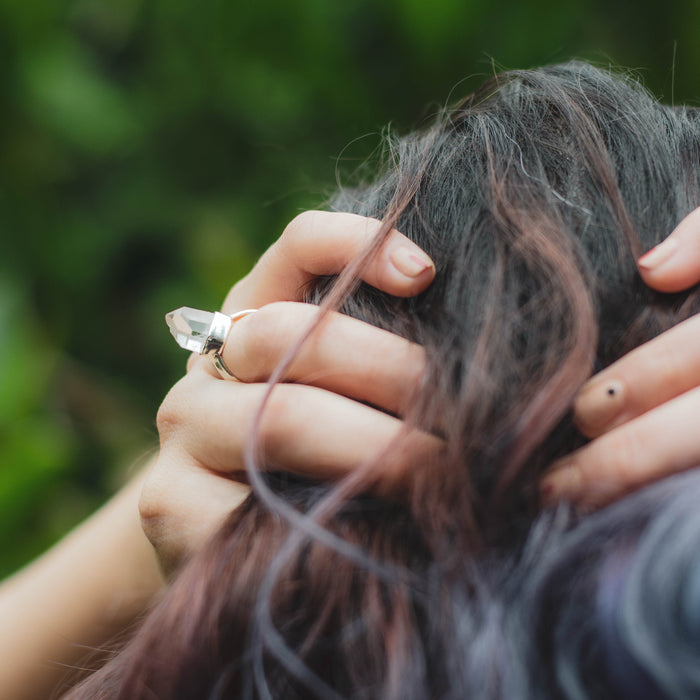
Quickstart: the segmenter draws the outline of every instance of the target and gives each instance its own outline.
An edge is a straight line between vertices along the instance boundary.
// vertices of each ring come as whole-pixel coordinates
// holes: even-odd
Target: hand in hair
[[[286,383],[275,386],[256,427],[256,416],[269,388],[266,382],[285,355],[313,324],[320,312],[317,306],[298,303],[313,277],[338,273],[372,243],[381,225],[379,221],[351,214],[308,212],[297,217],[245,278],[233,287],[223,307],[228,314],[247,308],[261,309],[235,323],[225,347],[224,362],[241,381],[223,381],[207,357],[190,357],[187,374],[168,394],[157,416],[162,450],[145,484],[140,504],[143,526],[166,571],[172,570],[202,543],[243,500],[249,488],[238,480],[245,470],[244,454],[254,428],[258,427],[263,462],[279,469],[320,478],[343,475],[387,446],[403,424],[398,416],[425,367],[422,348],[395,335],[336,312],[328,312],[297,353],[283,378]],[[431,260],[403,235],[392,229],[359,276],[369,284],[397,296],[410,296],[425,290],[436,274]],[[413,442],[415,455],[432,447],[437,439],[419,433]]]
[[[87,648],[107,646],[110,639],[128,627],[144,610],[163,583],[152,550],[139,525],[136,509],[138,497],[148,533],[171,568],[185,551],[193,550],[243,498],[248,488],[213,470],[220,468],[213,451],[238,451],[231,462],[240,465],[243,440],[259,400],[261,384],[239,384],[210,377],[210,362],[191,360],[189,376],[168,396],[160,417],[164,451],[149,474],[145,492],[141,492],[141,475],[49,552],[0,586],[0,648],[4,649],[0,689],[1,698],[45,698],[56,693],[67,675],[79,666]],[[361,423],[378,413],[382,422],[371,425],[368,434],[378,437],[395,419],[331,392],[347,395],[398,413],[408,386],[422,370],[422,352],[417,346],[370,326],[333,314],[327,319],[293,365],[291,377],[319,387],[284,385],[283,401],[274,400],[270,406],[275,416],[262,425],[272,439],[277,436],[279,449],[310,467],[324,460],[328,469],[349,459],[345,451],[369,449],[369,442],[350,443],[350,434],[333,436],[332,425],[344,410]],[[346,214],[306,213],[297,218],[247,277],[234,287],[225,305],[227,312],[280,300],[295,300],[314,275],[336,273],[355,257],[380,226],[377,221]],[[236,335],[226,347],[226,360],[246,382],[264,381],[295,335],[307,325],[316,308],[296,303],[273,303],[236,327]],[[407,296],[422,291],[433,280],[434,268],[423,252],[399,233],[392,231],[362,276],[368,282],[394,295]],[[207,455],[199,453],[191,438],[203,437]],[[190,425],[179,425],[178,412]]]
[[[542,484],[546,500],[570,499],[585,507],[599,506],[652,481],[700,465],[700,433],[697,426],[697,417],[700,413],[700,316],[694,316],[631,352],[592,378],[583,389],[575,403],[575,418],[582,432],[593,441],[556,464]],[[639,273],[648,285],[662,292],[680,292],[700,282],[700,209],[696,209],[681,221],[669,237],[638,260]]]

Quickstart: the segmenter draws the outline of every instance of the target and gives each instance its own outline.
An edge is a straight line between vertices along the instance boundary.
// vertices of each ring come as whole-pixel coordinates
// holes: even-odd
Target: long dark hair
[[[178,577],[128,645],[114,659],[71,694],[71,698],[351,698],[687,697],[698,692],[697,644],[700,640],[700,571],[686,555],[700,544],[700,526],[687,493],[700,496],[700,479],[693,474],[661,484],[580,521],[565,506],[540,513],[536,483],[549,463],[582,443],[569,415],[574,396],[591,373],[698,310],[698,292],[663,296],[643,286],[634,262],[700,203],[700,118],[694,109],[663,107],[633,81],[578,62],[531,71],[516,71],[495,76],[423,134],[387,139],[385,162],[373,184],[340,191],[331,207],[386,219],[424,248],[435,259],[438,273],[432,287],[415,299],[394,299],[361,284],[342,300],[342,311],[408,337],[426,347],[428,371],[405,416],[408,425],[438,431],[446,446],[442,455],[405,473],[402,499],[378,498],[372,483],[381,461],[338,488],[272,472]],[[661,623],[647,608],[672,602],[673,587],[650,574],[652,552],[665,560],[679,580],[686,580],[683,614]],[[334,280],[322,280],[309,291],[309,301],[322,302]],[[660,532],[683,532],[683,546],[669,547]],[[671,649],[680,653],[669,673]]]

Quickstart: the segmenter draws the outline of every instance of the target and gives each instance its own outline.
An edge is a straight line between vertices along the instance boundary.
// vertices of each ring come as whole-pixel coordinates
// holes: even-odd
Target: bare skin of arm
[[[132,623],[162,586],[163,580],[153,549],[142,531],[137,508],[143,477],[139,476],[103,507],[75,529],[50,551],[0,585],[0,656],[3,660],[0,675],[0,697],[15,700],[46,699],[73,674],[91,648],[100,648]]]

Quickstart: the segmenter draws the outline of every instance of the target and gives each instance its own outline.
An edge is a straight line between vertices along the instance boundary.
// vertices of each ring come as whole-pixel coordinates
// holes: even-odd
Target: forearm
[[[0,585],[0,656],[3,665],[0,674],[0,697],[16,699],[46,698],[84,658],[91,648],[99,648],[124,629],[139,615],[162,585],[162,579],[153,551],[140,526],[138,506],[141,483],[140,476],[129,484],[109,502],[42,557]]]

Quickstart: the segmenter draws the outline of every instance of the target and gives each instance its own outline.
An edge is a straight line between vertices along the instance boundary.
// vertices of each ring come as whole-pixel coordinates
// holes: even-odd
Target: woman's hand
[[[308,212],[297,217],[245,278],[235,285],[227,297],[223,310],[230,314],[249,307],[261,310],[234,323],[224,349],[224,362],[240,381],[221,380],[208,357],[192,356],[186,376],[170,391],[158,414],[161,451],[144,487],[140,507],[144,529],[157,551],[165,570],[173,570],[187,555],[197,549],[246,495],[249,488],[235,479],[244,471],[243,454],[272,372],[288,350],[308,329],[320,311],[315,306],[298,303],[305,285],[316,276],[337,273],[368,246],[381,222],[356,215]],[[383,450],[402,427],[401,412],[421,377],[425,363],[422,348],[383,330],[335,312],[329,312],[305,342],[286,373],[285,382],[274,389],[262,415],[259,434],[263,461],[282,469],[319,478],[343,475]],[[431,259],[401,234],[393,230],[361,276],[364,281],[395,296],[410,296],[425,290],[436,274]],[[437,438],[416,431],[408,436],[411,450],[381,472],[383,482],[396,481],[401,470],[436,446]]]
[[[600,506],[634,489],[669,475],[700,465],[700,430],[697,425],[700,412],[700,314],[680,324],[631,352],[591,379],[582,390],[574,406],[575,418],[582,432],[595,440],[556,464],[541,484],[545,501],[569,499],[584,507]],[[667,239],[638,260],[639,274],[648,285],[662,292],[678,292],[700,282],[700,208],[684,219]]]

